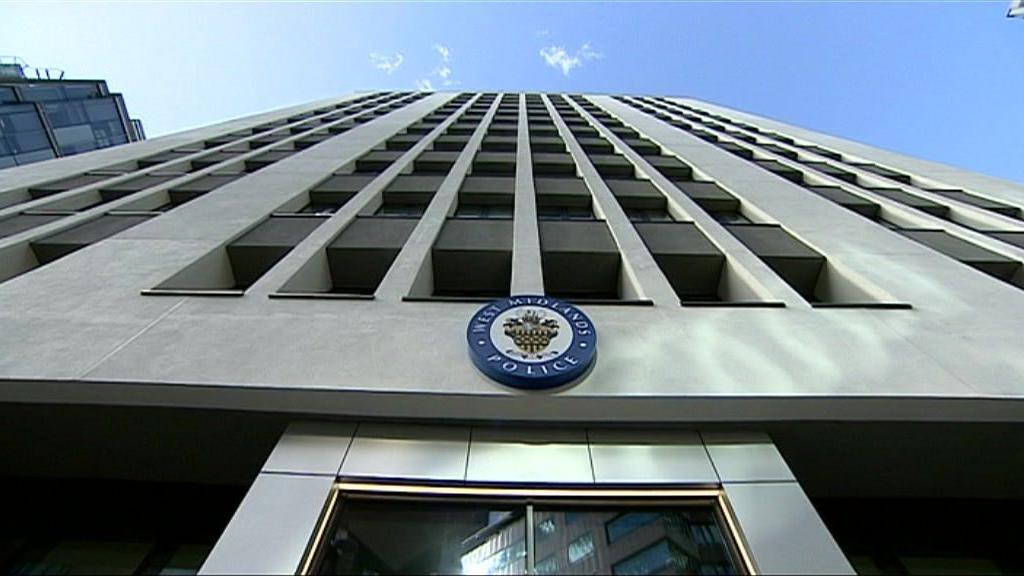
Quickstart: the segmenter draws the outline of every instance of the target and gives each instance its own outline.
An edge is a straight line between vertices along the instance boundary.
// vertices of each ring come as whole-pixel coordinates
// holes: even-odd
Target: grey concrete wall
[[[846,275],[913,309],[813,309],[677,191],[667,196],[725,252],[760,298],[786,303],[781,309],[680,307],[631,225],[597,182],[593,191],[626,258],[639,293],[653,296],[654,306],[582,306],[597,324],[600,349],[596,366],[585,381],[542,395],[505,388],[478,373],[466,356],[465,326],[479,304],[401,301],[413,287],[429,245],[409,244],[376,300],[269,299],[310,262],[356,213],[374,202],[378,192],[363,193],[311,235],[240,298],[139,295],[227,243],[279,207],[293,201],[315,183],[455,95],[435,94],[226,186],[162,216],[43,267],[0,284],[0,401],[191,406],[386,417],[560,421],[719,421],[789,419],[979,419],[1020,421],[1024,415],[1024,356],[1019,336],[1024,310],[1021,291],[926,248],[677,129],[603,96],[590,98],[741,198],[745,211],[783,224],[803,242],[827,256]],[[114,161],[231,131],[255,120],[249,120],[26,167],[0,175],[0,191],[71,174]],[[1008,202],[1024,200],[1022,187],[902,157],[803,130],[801,137],[944,182],[982,187]],[[532,226],[516,227],[515,285],[534,287],[541,277],[538,267]],[[455,195],[452,188],[436,196],[417,240],[431,243]],[[263,120],[284,117],[323,103],[260,115]]]

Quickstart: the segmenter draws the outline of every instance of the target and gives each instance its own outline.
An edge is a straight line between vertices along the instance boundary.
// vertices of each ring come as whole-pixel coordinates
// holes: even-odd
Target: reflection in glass
[[[577,504],[533,503],[506,499],[487,502],[480,500],[459,501],[446,498],[416,500],[410,497],[377,498],[342,494],[314,555],[313,574],[606,574],[625,575],[654,574],[741,574],[713,501],[682,501],[675,505],[659,505],[628,502]],[[528,551],[527,530],[533,530],[533,549]]]
[[[544,560],[537,564],[538,572],[568,574],[591,574],[595,573],[625,575],[644,574],[731,574],[737,571],[712,506],[682,506],[673,508],[633,506],[625,509],[614,506],[595,508],[566,507],[559,509],[538,506],[534,510],[536,558]]]
[[[321,560],[315,571],[319,574],[523,574],[526,569],[526,561],[524,508],[506,507],[500,504],[397,501],[379,501],[348,498],[339,501],[333,525],[325,537]]]

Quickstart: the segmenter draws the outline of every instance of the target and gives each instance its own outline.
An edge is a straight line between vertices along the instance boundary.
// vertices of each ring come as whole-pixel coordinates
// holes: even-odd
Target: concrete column
[[[596,204],[618,247],[622,257],[623,274],[627,275],[639,293],[639,298],[648,298],[657,306],[677,307],[679,302],[678,296],[665,277],[627,216],[591,161],[546,95],[545,100],[550,114],[561,136],[565,142],[577,166],[581,176],[590,190]]]
[[[294,423],[285,432],[199,572],[204,575],[221,574],[296,574],[329,497],[335,478],[347,451],[355,429],[355,425],[339,424]]]
[[[517,148],[515,194],[514,203],[512,281],[511,294],[543,294],[544,290],[539,233],[530,143],[529,124],[525,95],[520,95]]]
[[[766,435],[720,433],[702,433],[704,443],[726,495],[726,499],[736,519],[757,574],[855,574],[854,570],[820,518],[775,446]]]

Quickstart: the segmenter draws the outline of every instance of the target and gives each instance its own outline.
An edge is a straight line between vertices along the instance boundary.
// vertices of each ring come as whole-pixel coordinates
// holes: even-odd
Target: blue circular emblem
[[[469,353],[476,367],[489,377],[508,386],[526,389],[543,389],[556,387],[572,381],[584,375],[595,360],[597,339],[595,327],[589,317],[576,307],[563,301],[545,296],[521,295],[502,299],[489,303],[474,314],[467,329]]]

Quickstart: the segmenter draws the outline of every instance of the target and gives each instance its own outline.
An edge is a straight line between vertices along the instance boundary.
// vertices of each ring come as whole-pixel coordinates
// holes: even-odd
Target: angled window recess
[[[798,153],[787,148],[771,143],[760,144],[761,148],[779,156],[793,160],[798,159]],[[733,137],[737,137],[734,134]]]
[[[336,174],[320,182],[309,191],[309,203],[298,211],[301,213],[328,214],[334,214],[377,176],[370,174]]]
[[[636,288],[623,271],[619,250],[605,222],[600,221],[540,220],[538,223],[545,294],[577,302],[594,302],[625,303],[631,301],[641,302]]]
[[[857,176],[853,173],[824,162],[802,162],[803,166],[816,170],[822,173],[845,182],[853,184],[857,184]]]
[[[876,220],[880,218],[880,207],[877,203],[846,191],[837,186],[805,185],[805,188],[831,201],[872,220]]]
[[[252,135],[252,130],[246,130],[222,136],[220,136],[207,140],[203,144],[203,146],[208,149],[217,147],[234,142]]]
[[[515,153],[517,149],[517,136],[509,136],[487,135],[484,139],[481,145],[482,152],[499,153]]]
[[[443,175],[415,173],[397,176],[384,190],[381,204],[375,213],[376,216],[385,217],[418,217],[423,214],[445,178]]]
[[[507,151],[499,152],[480,150],[476,155],[473,161],[471,172],[475,175],[514,175],[516,171],[516,153]]]
[[[578,177],[534,177],[534,184],[538,217],[542,220],[594,220],[591,194],[583,179]]]
[[[144,294],[240,295],[268,271],[327,218],[313,215],[296,215],[282,216],[276,215],[264,220],[230,242],[208,253]]]
[[[449,125],[445,132],[447,135],[457,135],[468,136],[472,135],[475,131],[480,120],[464,115],[454,123]]]
[[[445,222],[431,250],[430,257],[425,261],[407,300],[413,300],[423,297],[435,299],[490,299],[509,295],[511,280],[513,223],[511,219],[479,219],[449,218]],[[430,274],[426,274],[426,267],[430,267]]]
[[[833,160],[842,161],[843,159],[842,154],[814,145],[797,145],[806,150],[813,153]]]
[[[790,234],[778,224],[724,224],[725,228],[747,247],[807,301],[817,307],[866,307],[909,308],[904,304],[879,301],[872,288],[849,278],[827,262],[825,257]]]
[[[247,145],[243,144],[233,145],[219,151],[206,154],[199,158],[190,161],[189,165],[191,171],[202,170],[214,166],[223,162],[229,162],[236,159],[239,155],[249,151]]]
[[[40,198],[56,194],[70,190],[98,183],[127,173],[119,170],[96,170],[83,174],[74,176],[49,183],[33,186],[28,189],[29,196],[33,199]]]
[[[532,129],[530,131],[530,147],[531,153],[565,153],[567,150],[564,141],[559,136],[552,136],[536,135]]]
[[[393,136],[386,141],[384,147],[388,151],[407,151],[417,144],[424,136],[420,134],[414,134],[404,133]]]
[[[912,179],[910,175],[870,163],[846,162],[849,166],[861,169],[892,180],[905,184],[912,184]]]
[[[635,167],[629,160],[618,154],[588,154],[588,157],[595,168],[602,177],[607,178],[633,178],[635,175]]]
[[[107,214],[73,227],[40,239],[30,243],[30,247],[40,265],[44,265],[130,228],[154,216],[150,215],[115,215]]]
[[[1024,248],[1024,231],[987,231],[986,234],[1003,242],[1016,246],[1020,248]]]
[[[182,158],[196,153],[196,151],[182,150],[172,150],[137,160],[138,165],[140,169],[144,169],[168,162],[181,159]]]
[[[196,198],[247,175],[243,172],[233,171],[226,169],[221,171],[217,171],[187,182],[175,186],[168,191],[170,201],[174,204],[181,204]]]
[[[297,150],[303,150],[321,143],[333,137],[333,135],[326,132],[319,131],[315,133],[305,136],[293,143],[293,144]]]
[[[729,287],[736,282],[724,273],[726,259],[723,253],[703,235],[692,222],[634,222],[635,227],[663,273],[683,303],[714,303],[729,300]]]
[[[918,229],[896,228],[896,232],[988,275],[1013,285],[1019,288],[1024,288],[1024,273],[1021,262],[986,249],[941,230],[931,229]]]
[[[1022,211],[1019,207],[975,195],[959,189],[947,189],[923,188],[923,190],[937,194],[989,211],[1016,219],[1022,219]]]
[[[356,218],[338,236],[306,263],[274,296],[279,297],[322,297],[363,298],[372,296],[419,221],[417,218],[385,218],[362,216]]]
[[[804,183],[804,176],[802,171],[779,162],[775,160],[758,159],[754,159],[754,163],[762,168],[790,181],[799,184]]]
[[[882,219],[880,205],[847,192],[837,187],[807,186],[808,189],[834,202],[877,222],[902,235],[996,278],[1024,289],[1024,274],[1021,270],[1022,265],[1019,261],[993,252],[941,230],[905,228],[895,223]],[[1024,248],[1024,232],[1005,232],[1006,238],[1000,238],[1000,233],[986,233],[989,235],[1013,244],[1015,240]]]
[[[532,152],[532,164],[534,174],[538,176],[565,176],[574,177],[577,172],[575,163],[571,155],[566,152],[557,153],[537,152]]]
[[[9,237],[60,219],[68,215],[67,213],[52,213],[48,214],[40,213],[21,213],[0,220],[0,238]]]
[[[458,151],[446,151],[428,150],[421,153],[414,161],[414,172],[419,173],[439,174],[443,175],[448,173],[460,154]]]
[[[737,198],[713,181],[685,180],[672,180],[676,187],[695,202],[718,222],[730,224],[739,223],[748,223],[751,221],[742,214],[740,202]]]
[[[948,206],[933,201],[897,188],[878,188],[865,186],[864,189],[904,205],[943,219],[948,219],[950,210]]]
[[[115,184],[104,186],[99,191],[101,199],[105,202],[111,201],[128,196],[143,190],[175,179],[185,175],[181,172],[155,172]]]
[[[245,161],[245,167],[247,172],[255,172],[293,155],[297,152],[292,144],[288,145],[271,150],[258,155]]]
[[[445,133],[438,137],[433,141],[432,146],[433,150],[442,151],[461,151],[467,144],[470,138],[469,135],[458,134],[454,135]]]
[[[666,200],[664,195],[651,181],[633,178],[629,179],[616,179],[608,178],[603,181],[624,209],[658,210],[666,212]]]
[[[388,150],[371,150],[356,160],[354,172],[360,174],[379,174],[389,167],[390,165],[404,154],[404,151]]]
[[[455,218],[512,218],[513,213],[515,178],[511,177],[478,176],[470,175],[464,179],[460,188],[458,198],[458,204],[455,214]]]
[[[576,140],[587,154],[613,154],[614,150],[611,142],[601,137],[581,137]]]

